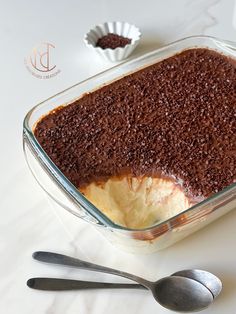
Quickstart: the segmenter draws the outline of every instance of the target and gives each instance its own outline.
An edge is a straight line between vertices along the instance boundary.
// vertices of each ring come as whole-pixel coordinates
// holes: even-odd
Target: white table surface
[[[58,293],[50,292],[39,292],[29,289],[24,282],[31,276],[49,276],[96,280],[117,280],[117,278],[83,271],[44,265],[32,260],[31,255],[34,250],[50,250],[68,254],[144,276],[148,279],[154,280],[180,269],[197,267],[212,271],[221,277],[224,285],[222,294],[210,308],[206,309],[203,313],[236,314],[236,270],[235,229],[236,211],[231,212],[214,223],[170,248],[152,255],[133,255],[117,250],[93,228],[66,213],[61,209],[52,207],[27,168],[22,151],[22,121],[27,111],[34,105],[61,90],[111,66],[88,51],[82,40],[84,34],[92,25],[109,20],[121,20],[131,22],[139,26],[143,34],[142,41],[132,57],[154,49],[166,43],[189,35],[204,34],[211,35],[226,39],[236,40],[236,30],[233,25],[235,0],[148,0],[116,1],[112,0],[40,1],[0,1],[0,93],[1,97],[0,112],[0,141],[1,145],[0,162],[0,209],[1,213],[0,226],[0,314],[35,314],[122,313],[136,314],[147,313],[170,313],[155,302],[149,294],[143,291],[91,291]],[[35,45],[43,41],[52,43],[56,46],[57,64],[61,71],[56,77],[46,80],[41,80],[32,76],[25,68],[24,59]]]

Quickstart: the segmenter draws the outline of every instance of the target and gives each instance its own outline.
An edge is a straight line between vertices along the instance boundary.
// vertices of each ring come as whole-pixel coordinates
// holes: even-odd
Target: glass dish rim
[[[128,65],[148,57],[165,50],[181,42],[191,39],[202,39],[209,40],[223,44],[229,45],[236,50],[236,42],[225,40],[210,36],[200,35],[190,36],[179,39],[138,57],[118,64],[108,69],[98,73],[67,88],[42,101],[31,108],[26,115],[23,122],[23,135],[24,139],[29,145],[29,147],[40,164],[59,188],[63,190],[66,194],[87,211],[89,215],[96,219],[98,222],[97,224],[104,227],[112,229],[117,229],[121,231],[140,232],[150,231],[154,229],[168,224],[177,219],[182,215],[188,214],[196,210],[206,204],[217,199],[220,196],[236,188],[236,181],[222,190],[212,195],[206,199],[175,215],[154,225],[141,229],[132,229],[117,224],[104,214],[85,197],[67,178],[53,162],[45,152],[35,137],[29,125],[29,121],[34,111],[45,104],[47,102],[85,83],[109,73],[123,66],[128,66]],[[50,193],[40,184],[43,189],[52,197]],[[72,210],[69,212],[77,216],[79,216]],[[132,70],[124,75],[128,75],[133,72]],[[115,80],[120,79],[119,75]],[[68,104],[74,101],[73,98]],[[108,80],[105,84],[109,84]],[[99,85],[96,89],[101,87]]]

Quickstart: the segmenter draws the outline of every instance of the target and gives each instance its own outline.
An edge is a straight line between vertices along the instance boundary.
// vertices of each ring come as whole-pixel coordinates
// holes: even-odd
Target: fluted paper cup
[[[87,47],[95,51],[100,55],[110,61],[115,62],[120,61],[127,58],[131,54],[138,44],[140,40],[141,34],[140,30],[137,27],[126,22],[106,22],[96,26],[87,33],[84,38],[85,43]],[[104,49],[96,46],[98,40],[109,33],[111,33],[119,35],[123,37],[130,38],[132,42],[123,47],[118,47],[114,49],[108,48]]]

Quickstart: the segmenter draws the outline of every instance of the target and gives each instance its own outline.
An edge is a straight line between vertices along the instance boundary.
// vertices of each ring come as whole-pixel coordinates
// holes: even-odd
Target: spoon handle
[[[48,263],[57,264],[61,265],[74,267],[87,270],[100,272],[107,273],[127,278],[137,282],[142,285],[148,288],[152,288],[152,283],[144,279],[134,275],[121,271],[106,267],[98,265],[78,259],[64,255],[56,253],[50,252],[40,251],[38,251],[33,253],[33,258],[39,261]]]
[[[32,278],[27,281],[27,283],[28,287],[39,290],[52,291],[76,290],[95,289],[140,289],[144,290],[147,289],[143,286],[138,284],[131,284],[115,283],[97,282],[85,281],[65,279],[53,278],[43,278],[39,277],[37,278]]]

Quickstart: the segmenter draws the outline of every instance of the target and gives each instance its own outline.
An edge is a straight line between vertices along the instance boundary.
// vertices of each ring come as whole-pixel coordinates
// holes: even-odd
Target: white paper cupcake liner
[[[89,48],[95,51],[100,55],[110,61],[115,62],[120,61],[127,58],[131,54],[138,44],[140,40],[141,34],[140,30],[137,27],[126,22],[107,22],[96,26],[92,29],[85,35],[84,40],[88,48]],[[120,47],[113,49],[108,48],[103,50],[101,47],[96,47],[96,42],[97,44],[98,39],[108,34],[109,33],[113,33],[131,39],[131,43],[126,45],[125,47]]]

